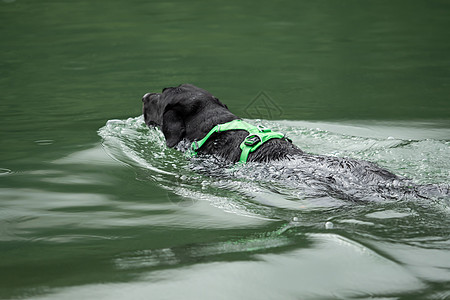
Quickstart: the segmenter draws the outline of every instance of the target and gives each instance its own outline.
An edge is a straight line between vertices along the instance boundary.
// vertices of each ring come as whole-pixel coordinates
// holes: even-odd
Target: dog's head
[[[142,99],[143,103],[143,112],[145,123],[150,127],[158,126],[161,129],[166,139],[167,146],[173,147],[185,138],[190,141],[203,138],[204,135],[217,124],[230,121],[237,118],[229,112],[227,107],[211,94],[207,91],[190,84],[183,84],[177,87],[164,88],[161,93],[146,93]]]

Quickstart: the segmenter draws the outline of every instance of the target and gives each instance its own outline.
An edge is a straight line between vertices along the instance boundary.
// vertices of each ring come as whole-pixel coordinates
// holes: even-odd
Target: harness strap
[[[243,163],[247,162],[249,154],[257,149],[268,140],[276,138],[280,139],[285,138],[284,134],[277,132],[273,132],[269,129],[265,127],[261,126],[255,126],[244,121],[239,119],[222,124],[219,124],[212,128],[205,137],[198,141],[194,141],[191,146],[192,152],[192,156],[197,155],[198,151],[203,145],[211,136],[213,134],[217,132],[222,132],[232,130],[246,130],[249,134],[240,145],[241,153],[239,163]]]

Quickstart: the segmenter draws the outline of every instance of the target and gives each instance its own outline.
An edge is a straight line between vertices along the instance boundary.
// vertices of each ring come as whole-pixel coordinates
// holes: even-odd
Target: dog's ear
[[[169,106],[168,108],[167,106],[163,115],[162,126],[162,131],[165,137],[167,146],[172,148],[182,140],[186,133],[185,124],[184,120],[179,112],[174,108]]]

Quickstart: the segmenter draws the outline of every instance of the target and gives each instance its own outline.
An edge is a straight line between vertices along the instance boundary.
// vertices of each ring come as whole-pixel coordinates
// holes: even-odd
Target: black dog
[[[248,151],[244,161],[253,162],[264,162],[284,160],[291,160],[296,167],[281,165],[277,176],[281,179],[294,181],[323,192],[327,195],[337,196],[342,199],[357,200],[373,199],[372,195],[376,194],[382,198],[399,199],[403,196],[410,195],[422,198],[449,196],[449,186],[432,185],[418,186],[413,184],[405,178],[400,177],[370,162],[352,159],[309,154],[302,151],[281,134],[266,140],[260,138],[265,134],[265,130],[252,126],[258,131],[257,135],[259,139],[257,146]],[[162,93],[146,93],[142,99],[145,123],[150,127],[158,127],[162,130],[168,147],[175,147],[185,141],[194,148],[194,153],[211,155],[232,163],[242,161],[242,155],[249,140],[254,147],[251,130],[245,130],[224,128],[225,131],[217,130],[219,124],[232,123],[245,123],[228,110],[227,106],[222,103],[208,91],[189,84],[162,89]]]
[[[240,119],[228,110],[227,106],[222,103],[208,91],[189,84],[182,84],[181,86],[162,89],[162,93],[147,93],[143,98],[143,113],[146,124],[150,127],[159,127],[163,132],[168,147],[174,147],[183,140],[192,143],[202,139],[217,125]],[[274,138],[267,141],[254,151],[249,154],[247,162],[266,162],[275,160],[294,159],[300,159],[309,165],[318,162],[324,163],[335,168],[346,169],[365,182],[385,180],[398,179],[396,175],[369,162],[363,161],[307,154],[293,144],[286,138]],[[231,162],[236,162],[240,160],[241,150],[240,146],[249,134],[246,130],[232,130],[221,132],[214,132],[198,151],[198,154],[207,154],[216,156]]]

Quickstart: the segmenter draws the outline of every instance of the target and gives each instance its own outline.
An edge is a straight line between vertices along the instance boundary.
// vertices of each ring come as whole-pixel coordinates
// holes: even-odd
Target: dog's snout
[[[148,101],[149,98],[152,93],[147,93],[143,96],[142,101],[143,102]]]

